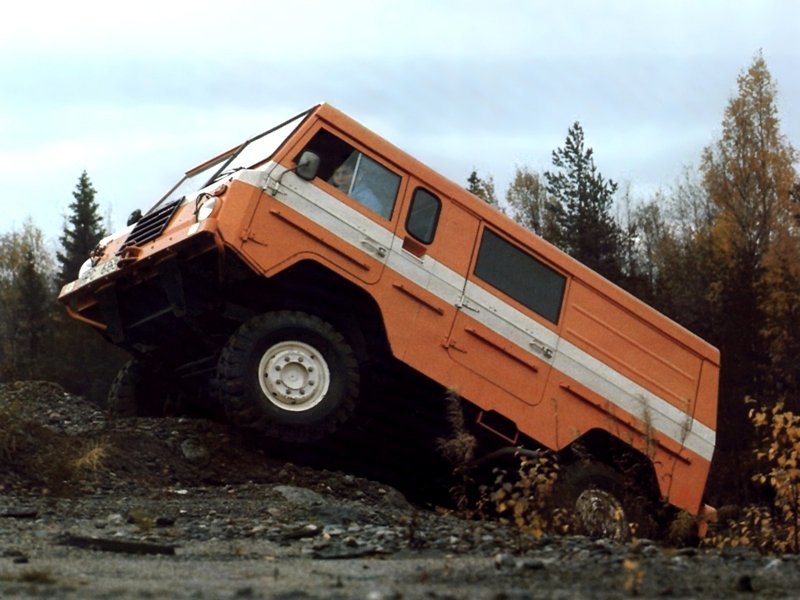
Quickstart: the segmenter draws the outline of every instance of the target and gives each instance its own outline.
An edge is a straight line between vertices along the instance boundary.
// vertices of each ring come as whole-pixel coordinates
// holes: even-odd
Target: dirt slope
[[[223,424],[201,419],[111,419],[99,409],[49,383],[28,382],[0,385],[0,597],[99,598],[484,598],[755,597],[796,597],[800,584],[800,563],[795,556],[763,557],[751,551],[666,548],[644,539],[624,545],[578,537],[544,537],[538,541],[495,523],[463,520],[431,503],[412,503],[414,482],[401,492],[383,482],[344,472],[304,466],[270,453]]]

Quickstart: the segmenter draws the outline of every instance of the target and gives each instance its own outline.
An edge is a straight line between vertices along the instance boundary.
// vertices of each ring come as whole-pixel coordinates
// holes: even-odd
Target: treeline
[[[760,53],[738,79],[738,91],[724,110],[721,135],[703,150],[698,169],[686,169],[680,182],[646,201],[633,202],[628,192],[618,193],[618,184],[598,173],[592,149],[586,147],[580,122],[569,128],[564,145],[552,153],[553,169],[540,174],[520,166],[502,201],[496,195],[492,177],[481,178],[473,171],[468,180],[468,189],[530,229],[720,348],[722,360],[717,442],[711,486],[712,501],[720,504],[749,500],[760,494],[750,479],[756,468],[753,449],[759,442],[748,416],[752,403],[769,407],[780,405],[797,415],[800,410],[800,182],[795,164],[799,155],[781,132],[776,102],[777,88]]]
[[[467,180],[468,189],[530,229],[720,348],[722,357],[718,434],[709,501],[719,504],[751,500],[760,493],[753,487],[755,431],[748,417],[748,398],[766,407],[781,405],[797,413],[800,408],[800,183],[795,166],[798,155],[781,132],[776,103],[777,87],[760,52],[738,78],[738,89],[723,111],[721,135],[703,150],[698,168],[687,168],[679,182],[647,199],[634,201],[629,192],[599,172],[579,122],[569,127],[564,144],[552,153],[552,169],[540,174],[521,166],[502,199],[497,196],[492,176],[481,177],[474,170]],[[29,221],[21,230],[0,236],[0,381],[31,378],[55,380],[75,392],[101,399],[123,357],[86,327],[69,319],[54,299],[61,284],[74,278],[81,263],[104,234],[88,175],[81,174],[61,240],[62,251],[53,258],[44,247],[41,232]]]
[[[92,250],[105,235],[95,197],[96,193],[87,174],[83,171],[73,194],[74,201],[69,205],[70,215],[59,240],[61,250],[53,254],[46,244],[42,233],[31,220],[26,221],[20,230],[0,234],[0,382],[30,379],[56,381],[73,393],[85,395],[99,404],[103,404],[109,384],[125,358],[123,351],[107,343],[92,329],[68,317],[63,307],[56,299],[63,284],[76,278],[80,267]]]

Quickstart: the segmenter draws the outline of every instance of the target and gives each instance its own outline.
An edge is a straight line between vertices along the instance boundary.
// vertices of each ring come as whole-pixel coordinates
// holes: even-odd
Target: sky
[[[329,102],[448,178],[465,185],[471,171],[492,179],[502,197],[518,166],[541,172],[552,168],[552,151],[561,146],[572,123],[579,121],[600,172],[643,198],[675,184],[686,167],[696,168],[703,149],[719,138],[724,108],[737,91],[736,80],[760,50],[776,83],[781,132],[800,149],[800,0],[617,0],[591,1],[484,0],[314,1],[238,0],[181,2],[141,0],[135,3],[41,1],[20,3],[5,12],[0,35],[0,234],[20,229],[28,218],[56,245],[80,175],[85,169],[96,191],[101,213],[114,230],[123,226],[131,210],[150,207],[188,169],[320,101]]]

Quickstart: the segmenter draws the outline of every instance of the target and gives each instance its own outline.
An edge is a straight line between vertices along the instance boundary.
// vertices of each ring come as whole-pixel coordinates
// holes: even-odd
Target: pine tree
[[[473,170],[467,179],[468,186],[467,190],[488,204],[500,210],[499,202],[495,192],[494,182],[491,175],[484,179],[477,175],[477,171]]]
[[[584,133],[580,123],[576,122],[568,131],[564,147],[552,152],[552,161],[557,170],[544,172],[547,193],[553,198],[551,209],[554,228],[552,242],[578,260],[616,283],[621,283],[623,279],[620,261],[621,230],[611,215],[614,194],[618,187],[614,181],[605,179],[598,171],[594,163],[593,150],[585,147]]]
[[[105,341],[93,328],[68,318],[61,308],[56,314],[53,340],[50,353],[60,357],[58,363],[50,365],[42,375],[47,375],[74,393],[84,394],[99,404],[104,402],[106,392],[115,374],[126,358],[126,353]],[[61,286],[77,277],[80,267],[100,241],[106,234],[101,224],[103,220],[95,199],[96,192],[85,170],[81,175],[73,193],[74,200],[69,207],[71,211],[60,239],[63,250],[56,255],[61,268],[58,277]]]
[[[59,238],[64,251],[57,253],[57,258],[60,265],[59,281],[62,285],[76,278],[80,267],[98,243],[106,234],[101,224],[102,218],[99,213],[99,207],[95,200],[96,191],[93,187],[86,171],[83,171],[73,194],[74,200],[69,206],[71,212],[64,227],[62,236]]]

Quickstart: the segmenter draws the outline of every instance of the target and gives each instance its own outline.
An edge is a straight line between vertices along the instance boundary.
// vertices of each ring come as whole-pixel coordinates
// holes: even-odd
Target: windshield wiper
[[[230,175],[240,170],[246,169],[240,165],[239,167],[235,167],[231,169],[226,170],[216,175],[211,182],[214,182],[228,175]]]

